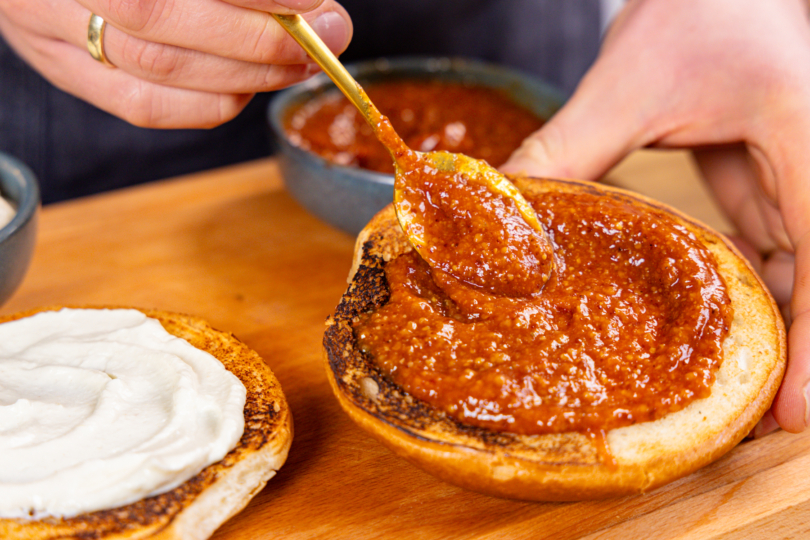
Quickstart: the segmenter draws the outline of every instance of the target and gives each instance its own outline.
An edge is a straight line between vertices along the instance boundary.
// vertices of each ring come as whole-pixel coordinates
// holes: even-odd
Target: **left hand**
[[[0,34],[16,53],[44,78],[57,87],[136,126],[155,128],[211,128],[229,121],[243,110],[255,93],[279,89],[296,83],[313,75],[318,70],[306,54],[272,17],[270,13],[301,13],[336,55],[347,47],[352,35],[352,25],[348,13],[334,0],[0,0]],[[102,44],[107,59],[118,69],[111,69],[92,58],[87,49],[88,24],[92,12],[106,21]]]

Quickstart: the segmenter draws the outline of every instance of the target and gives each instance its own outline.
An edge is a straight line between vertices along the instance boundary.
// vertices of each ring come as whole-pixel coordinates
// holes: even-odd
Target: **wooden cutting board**
[[[49,304],[123,304],[193,313],[234,334],[260,353],[280,379],[294,414],[295,437],[288,462],[244,511],[225,524],[214,536],[217,540],[257,540],[275,538],[537,538],[560,539],[587,538],[655,539],[810,538],[810,434],[796,435],[780,432],[741,444],[723,459],[684,479],[649,494],[612,500],[575,503],[527,503],[491,498],[446,485],[393,455],[354,426],[341,411],[327,386],[320,346],[324,322],[345,289],[354,239],[323,224],[303,211],[284,191],[275,162],[269,160],[50,206],[42,210],[39,240],[34,260],[22,287],[0,313]],[[703,191],[685,154],[646,153],[636,155],[609,175],[608,182],[637,189],[676,206],[722,230],[730,230]]]

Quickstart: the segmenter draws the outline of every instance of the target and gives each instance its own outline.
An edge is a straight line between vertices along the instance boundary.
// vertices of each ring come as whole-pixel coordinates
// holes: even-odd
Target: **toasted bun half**
[[[236,447],[219,462],[211,465],[173,490],[121,507],[84,514],[68,518],[47,518],[39,520],[0,519],[0,538],[11,540],[81,539],[122,540],[148,539],[153,540],[199,540],[208,538],[223,523],[244,508],[285,462],[292,440],[292,417],[280,384],[270,369],[256,353],[230,334],[215,329],[199,318],[170,312],[140,309],[147,316],[158,320],[168,332],[213,355],[244,384],[248,392],[244,409],[245,423],[244,432]],[[59,310],[61,306],[31,310],[0,318],[0,323],[33,315],[41,311]],[[94,310],[103,307],[88,306]]]
[[[551,191],[598,194],[616,198],[639,209],[665,210],[697,236],[713,254],[726,283],[734,312],[730,331],[723,344],[724,358],[708,398],[694,401],[684,409],[656,420],[611,430],[607,435],[607,444],[617,464],[607,465],[594,440],[578,432],[528,436],[492,431],[458,423],[431,406],[412,397],[388,379],[357,346],[351,325],[357,316],[385,304],[389,289],[383,269],[387,261],[411,249],[398,224],[392,207],[386,207],[359,234],[349,287],[328,323],[323,343],[329,379],[340,404],[353,420],[396,453],[443,480],[484,494],[530,500],[574,500],[610,497],[643,492],[686,475],[722,456],[745,437],[770,405],[781,381],[786,359],[786,334],[778,308],[758,276],[730,243],[715,232],[661,204],[615,188],[577,181],[519,178],[514,183],[529,196]]]

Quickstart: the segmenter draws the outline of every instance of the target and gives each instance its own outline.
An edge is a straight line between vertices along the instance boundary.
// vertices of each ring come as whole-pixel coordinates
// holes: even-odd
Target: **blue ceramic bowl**
[[[16,214],[8,224],[0,228],[0,305],[10,297],[20,284],[28,268],[34,249],[37,225],[37,218],[40,201],[40,195],[37,181],[31,170],[15,158],[0,152],[0,194],[16,208]]]
[[[279,93],[269,105],[268,118],[279,152],[281,169],[287,190],[303,206],[320,219],[348,233],[357,234],[372,217],[393,199],[393,175],[332,163],[313,153],[290,144],[283,127],[283,121],[289,109],[336,88],[324,73],[305,82]],[[514,101],[530,110],[543,119],[548,119],[563,103],[564,97],[561,92],[531,76],[503,67],[472,60],[444,58],[401,58],[370,61],[346,66],[361,85],[384,80],[407,78],[434,79],[480,85],[502,90]]]

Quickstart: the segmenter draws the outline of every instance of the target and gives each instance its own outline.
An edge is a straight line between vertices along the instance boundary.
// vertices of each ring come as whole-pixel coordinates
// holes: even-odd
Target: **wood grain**
[[[675,539],[804,538],[810,535],[810,436],[780,432],[742,444],[724,458],[686,478],[646,495],[595,502],[541,504],[495,499],[446,485],[399,459],[367,437],[343,415],[329,389],[322,362],[320,345],[324,322],[345,289],[354,239],[321,223],[301,209],[284,191],[275,162],[271,159],[45,207],[42,212],[39,239],[32,266],[21,288],[0,313],[55,303],[122,304],[184,312],[203,317],[215,327],[232,332],[261,354],[280,379],[294,414],[295,436],[288,463],[248,507],[214,534],[217,540],[340,538],[422,538]],[[686,154],[642,151],[618,167],[608,176],[609,183],[629,187],[665,201],[726,232],[731,230],[705,193]]]

